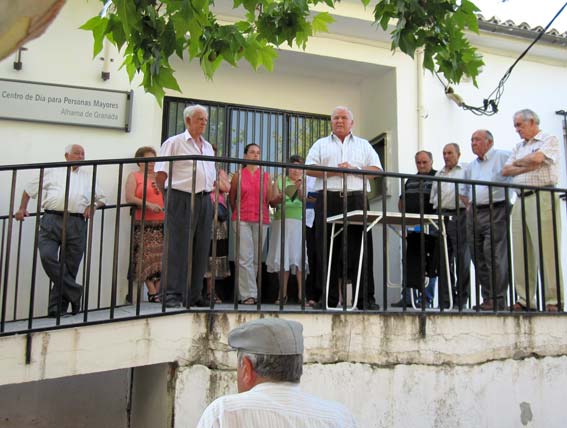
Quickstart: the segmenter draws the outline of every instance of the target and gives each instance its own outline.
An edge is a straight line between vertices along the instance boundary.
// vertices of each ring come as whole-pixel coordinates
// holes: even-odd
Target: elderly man
[[[561,302],[563,303],[563,286],[561,265],[558,267],[559,283],[557,279],[555,260],[561,261],[561,226],[560,205],[557,193],[540,192],[539,201],[539,214],[540,218],[542,246],[539,250],[538,239],[538,209],[536,192],[530,189],[517,192],[521,200],[517,203],[512,215],[514,266],[514,282],[519,301],[513,306],[517,312],[535,308],[533,297],[535,295],[538,273],[544,286],[545,310],[552,312],[558,312],[558,287],[561,294]],[[517,111],[513,119],[515,128],[522,139],[514,148],[511,155],[503,169],[502,174],[513,177],[514,184],[544,187],[553,187],[557,184],[559,175],[560,146],[556,137],[542,132],[539,128],[539,119],[536,113],[528,109]],[[558,230],[553,230],[553,215],[552,198],[555,199],[555,216]],[[554,254],[554,240],[558,240],[558,253]],[[527,252],[527,271],[525,270],[524,247]],[[540,251],[544,266],[539,266]],[[525,221],[525,236],[523,232],[523,221]]]
[[[39,177],[27,184],[23,192],[19,209],[15,214],[17,221],[23,221],[29,214],[27,209],[30,198],[36,198],[40,190],[42,191],[42,205],[44,212],[40,224],[38,247],[43,268],[53,284],[49,295],[48,313],[49,317],[58,317],[66,314],[70,302],[73,314],[80,312],[80,301],[84,288],[75,281],[85,249],[87,232],[87,220],[93,215],[95,210],[105,204],[105,196],[97,183],[95,183],[95,194],[91,196],[92,182],[92,170],[88,167],[75,165],[70,167],[68,199],[65,198],[68,167],[46,169],[40,189],[39,184]],[[76,144],[65,147],[65,158],[68,162],[83,161],[85,153],[82,146]],[[65,224],[65,241],[61,240]]]
[[[494,140],[492,133],[487,130],[480,129],[473,133],[471,139],[471,147],[473,152],[477,157],[465,169],[465,179],[495,182],[491,192],[489,186],[477,185],[463,185],[461,191],[463,200],[467,208],[467,222],[470,250],[474,256],[473,260],[482,288],[483,303],[474,309],[487,310],[501,310],[505,308],[506,290],[509,282],[508,273],[508,247],[507,240],[508,220],[511,208],[506,198],[506,188],[497,185],[500,183],[508,183],[508,179],[501,174],[502,170],[511,152],[493,148]],[[477,198],[472,198],[474,192]],[[489,197],[492,192],[492,201]],[[472,207],[473,202],[476,206]]]
[[[327,172],[327,211],[323,210],[324,197],[323,192],[323,183],[325,175],[324,171],[308,171],[309,175],[316,177],[315,189],[318,193],[315,208],[315,229],[319,231],[327,231],[327,242],[330,242],[331,227],[326,224],[326,217],[343,213],[343,198],[347,198],[347,211],[362,210],[364,205],[366,196],[363,191],[363,177],[360,170],[377,172],[382,169],[378,155],[367,140],[354,136],[351,131],[354,124],[352,112],[347,107],[339,106],[333,110],[331,117],[332,134],[316,141],[310,149],[306,161],[306,165],[326,166],[351,170],[353,173]],[[359,258],[363,231],[362,226],[348,225],[347,260],[347,278],[341,278],[345,281],[350,280],[354,284],[357,278]],[[365,254],[367,258],[366,268],[366,294],[359,292],[358,309],[379,310],[374,297],[374,288],[372,246],[372,234],[367,232]],[[340,238],[333,252],[333,260],[328,261],[331,265],[331,275],[328,301],[331,308],[339,303],[339,286],[338,279],[342,277],[342,264],[343,258],[342,247]],[[325,290],[326,269],[323,252],[318,250],[318,266],[324,269],[325,274],[320,275],[320,289]],[[344,191],[343,176],[346,176],[346,195]],[[361,278],[361,290],[364,290],[363,274]],[[366,191],[370,191],[370,184],[368,179]],[[324,302],[313,306],[319,309]]]
[[[430,200],[436,212],[439,208],[444,217],[447,241],[450,277],[447,277],[447,269],[444,257],[440,257],[439,303],[441,308],[449,308],[448,278],[453,286],[453,298],[460,309],[467,304],[470,285],[470,264],[471,260],[469,247],[467,243],[466,210],[464,203],[456,194],[455,183],[442,182],[439,189],[438,183],[433,183]],[[449,142],[443,149],[443,158],[446,165],[435,175],[439,177],[457,179],[463,179],[465,175],[465,169],[458,163],[461,155],[459,144]],[[455,282],[455,267],[457,273]]]
[[[321,399],[301,391],[299,386],[303,365],[303,344],[302,325],[295,321],[276,318],[263,318],[246,323],[231,331],[228,338],[229,345],[238,351],[237,382],[238,394],[220,397],[208,406],[199,421],[198,428],[235,428],[239,427],[256,428],[276,427],[281,428],[306,428],[310,427],[329,428],[351,428],[357,426],[354,417],[346,408],[338,403]]]
[[[209,195],[213,188],[216,176],[215,163],[212,161],[174,160],[171,172],[172,176],[168,178],[169,170],[169,161],[157,162],[155,166],[157,184],[164,192],[167,221],[165,234],[167,246],[167,256],[164,260],[163,272],[167,272],[166,287],[166,307],[175,307],[185,305],[203,307],[209,305],[202,298],[203,280],[207,267],[211,236],[211,228],[213,217],[213,206]],[[161,147],[159,156],[177,156],[200,155],[215,157],[213,147],[202,137],[208,121],[208,111],[201,105],[193,105],[184,109],[185,131],[166,140]],[[190,281],[190,295],[187,296],[188,257],[190,248],[192,248],[192,267]],[[196,178],[193,182],[193,168],[196,168]],[[194,196],[194,209],[192,209],[192,200]]]
[[[405,191],[405,198],[400,197],[398,204],[399,210],[408,213],[414,213],[433,214],[435,211],[430,201],[430,197],[433,181],[425,180],[421,176],[434,176],[437,171],[432,168],[433,161],[432,152],[422,150],[415,153],[415,163],[417,170],[416,178],[407,179],[404,185]],[[421,289],[421,232],[413,230],[407,234],[407,265],[408,277],[406,283],[411,288]],[[429,281],[425,290],[426,299],[425,306],[431,307],[434,299],[436,280],[436,270],[434,252],[437,251],[436,245],[436,235],[425,233],[426,268],[429,272],[424,273],[429,276]],[[403,292],[400,301],[393,303],[391,307],[402,307],[412,305],[408,287]]]

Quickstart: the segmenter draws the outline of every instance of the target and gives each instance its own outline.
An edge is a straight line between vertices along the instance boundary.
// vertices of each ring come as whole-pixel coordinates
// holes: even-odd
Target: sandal
[[[161,303],[159,292],[157,292],[152,294],[150,293],[147,294],[148,300],[148,302],[153,303]]]
[[[312,307],[316,305],[317,303],[317,302],[311,299],[309,299],[305,304],[306,307]]]
[[[288,300],[288,297],[286,296],[284,296],[282,300],[283,301],[283,305],[286,305]],[[279,298],[275,300],[274,304],[279,305],[280,305],[280,300]]]
[[[243,301],[241,301],[242,304],[247,305],[255,305],[257,302],[255,298],[251,297],[249,298],[248,298]]]

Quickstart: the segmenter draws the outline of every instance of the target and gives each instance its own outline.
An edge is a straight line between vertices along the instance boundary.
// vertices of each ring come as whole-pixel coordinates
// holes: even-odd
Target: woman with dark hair
[[[271,198],[271,189],[269,173],[265,172],[260,177],[260,170],[258,165],[247,164],[242,170],[240,181],[240,201],[237,200],[238,192],[239,174],[235,173],[232,178],[229,197],[232,210],[232,220],[235,230],[238,226],[237,222],[238,214],[240,214],[240,244],[238,257],[239,269],[238,281],[239,285],[239,299],[243,304],[250,305],[256,304],[257,298],[257,277],[258,267],[261,262],[258,258],[258,242],[260,230],[260,209],[262,213],[262,248],[264,244],[270,219],[269,212],[269,202]],[[244,158],[251,160],[261,160],[261,148],[255,144],[248,144],[244,150]],[[261,179],[263,183],[263,193],[260,198]]]
[[[302,288],[302,263],[304,243],[302,239],[303,195],[302,170],[295,168],[287,168],[287,176],[278,178],[274,186],[274,196],[270,202],[272,206],[276,207],[276,212],[272,223],[270,236],[269,249],[266,263],[268,272],[280,272],[282,229],[282,203],[285,204],[285,233],[283,267],[283,282],[280,286],[282,300],[278,297],[274,304],[287,303],[287,287],[291,269],[295,271],[298,287],[298,299],[300,303],[303,297]],[[304,163],[303,158],[293,154],[290,158],[289,163],[300,165]]]
[[[145,282],[148,290],[148,302],[160,303],[159,296],[164,234],[163,223],[165,219],[163,197],[155,181],[154,162],[138,162],[139,170],[129,174],[126,183],[125,197],[127,202],[136,205],[134,228],[134,248],[133,263],[131,267],[131,279]],[[156,151],[151,147],[140,147],[135,154],[135,158],[156,157]],[[142,230],[142,212],[145,208],[144,219],[144,226]],[[145,205],[144,202],[144,182],[146,182],[145,193]]]

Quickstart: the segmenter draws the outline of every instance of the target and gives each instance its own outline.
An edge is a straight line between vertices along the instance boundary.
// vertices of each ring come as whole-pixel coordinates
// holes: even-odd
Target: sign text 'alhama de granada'
[[[0,118],[4,119],[51,123],[119,129],[128,133],[131,129],[131,117],[133,97],[133,91],[117,91],[42,83],[0,79]]]

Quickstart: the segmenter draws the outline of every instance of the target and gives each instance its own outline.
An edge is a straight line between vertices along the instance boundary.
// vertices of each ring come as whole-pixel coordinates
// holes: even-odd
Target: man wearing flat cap
[[[198,428],[236,427],[259,428],[273,427],[284,428],[307,428],[311,427],[326,428],[355,428],[356,423],[351,413],[341,404],[316,397],[301,391],[299,386],[303,363],[303,327],[299,322],[277,318],[266,318],[252,321],[239,326],[229,333],[228,342],[230,346],[238,351],[237,380],[238,394],[223,396],[217,399],[206,408],[198,424]]]

